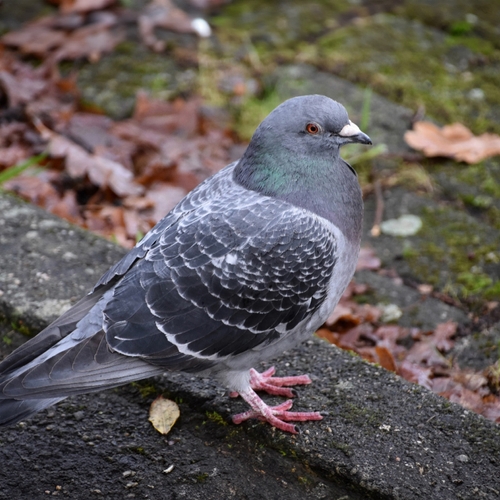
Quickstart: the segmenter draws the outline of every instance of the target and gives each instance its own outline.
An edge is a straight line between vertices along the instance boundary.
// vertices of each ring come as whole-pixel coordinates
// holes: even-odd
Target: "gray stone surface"
[[[289,436],[261,423],[225,424],[231,414],[245,408],[240,400],[230,400],[216,383],[182,374],[170,374],[148,383],[134,384],[100,394],[72,398],[20,425],[0,432],[0,461],[8,466],[0,468],[0,498],[39,498],[47,491],[78,499],[98,495],[120,499],[132,494],[142,498],[283,498],[377,498],[412,499],[499,498],[498,475],[500,464],[500,429],[485,419],[315,338],[276,361],[280,374],[310,373],[314,385],[302,388],[294,407],[298,410],[316,409],[327,413],[322,422],[302,424],[300,436]],[[40,328],[92,285],[101,271],[123,254],[123,250],[7,195],[1,195],[0,283],[3,321],[1,353],[5,354],[23,338],[11,325],[27,330]],[[148,407],[154,397],[162,392],[181,403],[181,418],[167,438],[158,434],[147,421]],[[162,472],[172,464],[174,468],[170,474]]]

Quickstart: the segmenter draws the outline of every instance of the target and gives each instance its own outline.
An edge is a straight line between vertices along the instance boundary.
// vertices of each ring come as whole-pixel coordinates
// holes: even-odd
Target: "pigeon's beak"
[[[349,120],[349,123],[342,128],[338,135],[344,138],[346,143],[351,143],[372,144],[370,137],[361,131],[358,126]]]

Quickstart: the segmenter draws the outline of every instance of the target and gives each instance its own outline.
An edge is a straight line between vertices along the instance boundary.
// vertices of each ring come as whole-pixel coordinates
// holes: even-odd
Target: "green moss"
[[[413,242],[414,252],[403,252],[403,256],[409,264],[413,274],[423,282],[439,287],[452,296],[464,299],[474,296],[486,298],[491,296],[499,287],[499,281],[495,281],[488,269],[492,262],[498,255],[498,243],[495,236],[487,226],[480,224],[465,214],[446,208],[429,208],[422,211],[423,226],[418,238]]]
[[[26,336],[31,337],[33,333],[32,331],[22,320],[18,319],[15,319],[11,321],[11,325],[12,329]]]
[[[332,440],[331,443],[332,447],[341,451],[347,456],[351,456],[352,452],[350,446],[346,443],[339,442]]]
[[[226,426],[228,425],[227,421],[220,414],[215,411],[211,412],[207,411],[206,414],[207,418],[211,421],[219,425]]]
[[[342,417],[351,422],[361,426],[364,426],[368,425],[372,427],[378,428],[382,423],[384,418],[383,414],[370,408],[365,406],[361,407],[349,402],[345,402],[343,406],[343,410]]]
[[[235,111],[235,130],[241,139],[245,140],[249,140],[256,128],[265,117],[276,107],[283,101],[276,92],[272,91],[260,98],[252,97],[245,100],[243,102]]]
[[[6,345],[8,346],[12,344],[12,339],[6,335],[5,334],[2,338],[2,342]]]
[[[209,478],[209,474],[205,472],[205,473],[200,474],[196,476],[196,482],[200,483],[204,483]]]
[[[150,381],[145,380],[143,381],[132,382],[132,386],[138,389],[142,397],[146,399],[156,396],[162,392],[159,388],[158,388]]]
[[[470,3],[459,8],[438,5],[426,6],[411,0],[385,6],[386,10],[395,12],[399,15],[379,14],[368,16],[363,7],[344,0],[303,2],[298,0],[269,2],[264,0],[255,0],[251,5],[247,2],[235,2],[221,10],[211,21],[215,25],[220,43],[217,55],[218,59],[232,57],[233,63],[261,76],[266,88],[271,88],[269,81],[274,69],[283,64],[309,63],[352,81],[371,88],[395,101],[414,109],[423,106],[429,116],[442,122],[461,121],[478,133],[488,130],[500,132],[498,113],[500,106],[500,48],[497,35],[490,37],[488,33],[495,34],[496,24],[482,14],[486,8],[491,14],[491,20],[499,17],[490,6],[484,5],[477,11],[481,13],[481,30],[480,34],[472,18],[466,18],[472,8]],[[242,103],[241,123],[248,123],[248,129],[239,130],[242,137],[247,138],[262,115],[272,107],[256,100]]]
[[[82,91],[82,98],[87,105],[100,108],[114,118],[120,119],[129,116],[132,112],[137,91],[141,89],[145,90],[155,97],[161,99],[170,99],[184,92],[190,91],[195,88],[195,74],[192,69],[181,69],[174,59],[163,54],[154,53],[142,45],[132,41],[127,41],[118,45],[112,54],[105,55],[99,62],[90,65],[86,64],[79,69],[78,78],[78,83]],[[65,71],[73,70],[76,63],[68,63]],[[130,70],[133,60],[133,71]]]
[[[126,450],[140,455],[146,455],[146,452],[144,448],[140,446],[136,446],[132,447],[127,447]]]
[[[299,483],[305,486],[311,485],[312,483],[312,482],[308,477],[300,476],[297,479]]]

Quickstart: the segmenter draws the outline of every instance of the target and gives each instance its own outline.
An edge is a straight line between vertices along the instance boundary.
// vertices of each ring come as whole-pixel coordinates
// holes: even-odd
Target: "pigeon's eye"
[[[314,123],[308,123],[306,126],[306,130],[309,134],[314,135],[318,134],[320,131],[320,127],[318,124]]]

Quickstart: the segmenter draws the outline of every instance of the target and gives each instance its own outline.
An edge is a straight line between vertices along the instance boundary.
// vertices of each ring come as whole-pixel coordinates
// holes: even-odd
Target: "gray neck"
[[[361,190],[356,175],[350,166],[340,158],[337,151],[331,151],[323,158],[316,157],[313,161],[307,154],[300,158],[289,155],[284,151],[283,158],[276,158],[276,150],[271,156],[262,151],[258,154],[252,150],[248,155],[248,150],[236,166],[233,175],[235,181],[247,188],[306,209],[330,221],[342,231],[346,238],[358,246],[361,238],[363,205]],[[279,165],[287,164],[286,168],[273,168],[273,165]]]

